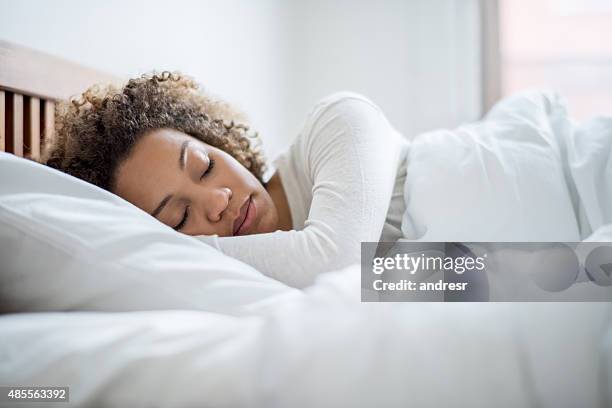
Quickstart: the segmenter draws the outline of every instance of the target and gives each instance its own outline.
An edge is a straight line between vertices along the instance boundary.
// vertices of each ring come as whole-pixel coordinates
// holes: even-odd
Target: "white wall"
[[[246,112],[262,134],[276,136],[282,133],[280,123],[275,119],[282,108],[279,79],[283,74],[284,56],[278,52],[281,35],[278,0],[230,0],[208,1],[175,0],[171,1],[151,0],[128,1],[116,0],[94,1],[66,0],[0,0],[0,38],[64,57],[96,68],[128,77],[155,69],[179,70],[193,76],[210,91],[233,103]]]
[[[453,126],[465,120],[476,119],[480,113],[479,17],[477,0],[448,0],[422,1],[388,0],[384,2],[361,0],[312,0],[294,3],[288,20],[291,43],[287,48],[287,52],[291,82],[284,87],[288,103],[294,110],[290,112],[292,122],[317,98],[332,91],[344,89],[364,93],[380,105],[397,128],[408,136],[436,127]]]
[[[383,2],[359,0],[298,1],[270,0],[147,1],[0,0],[0,38],[25,45],[123,76],[137,75],[148,70],[177,69],[196,77],[210,91],[237,105],[249,115],[254,125],[264,137],[265,148],[270,156],[276,155],[292,140],[311,104],[326,94],[338,90],[352,90],[366,94],[383,108],[394,125],[408,137],[431,128],[456,125],[462,121],[476,119],[480,113],[479,29],[477,0],[388,0]]]

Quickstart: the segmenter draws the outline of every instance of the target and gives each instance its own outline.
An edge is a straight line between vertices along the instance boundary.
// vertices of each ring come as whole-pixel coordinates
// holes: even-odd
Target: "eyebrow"
[[[156,217],[163,209],[169,201],[173,196],[172,194],[169,194],[162,200],[158,206],[151,214],[154,217]]]
[[[186,165],[187,156],[186,153],[187,148],[191,140],[187,140],[182,143],[179,158],[179,166],[182,172],[185,169]]]
[[[187,157],[186,152],[187,152],[187,148],[191,140],[187,140],[182,143],[178,161],[179,167],[183,172],[186,166]],[[169,194],[163,199],[157,207],[151,214],[154,218],[160,213],[170,200],[173,196],[173,194]]]

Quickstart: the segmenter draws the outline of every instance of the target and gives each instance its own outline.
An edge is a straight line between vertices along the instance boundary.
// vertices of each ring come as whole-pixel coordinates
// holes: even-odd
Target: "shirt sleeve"
[[[312,200],[304,229],[233,237],[197,236],[203,241],[215,247],[228,255],[251,265],[266,275],[295,287],[304,287],[312,283],[317,275],[323,272],[340,269],[360,261],[360,242],[365,241],[378,241],[383,227],[392,192],[402,144],[406,142],[390,124],[381,110],[367,98],[354,93],[340,92],[325,98],[316,105],[296,141],[294,151],[305,156],[302,160],[306,174],[312,181]]]

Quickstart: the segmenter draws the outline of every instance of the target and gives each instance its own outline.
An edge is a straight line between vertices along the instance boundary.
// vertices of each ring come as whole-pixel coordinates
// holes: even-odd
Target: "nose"
[[[232,190],[226,187],[222,187],[212,190],[209,199],[209,203],[205,207],[205,211],[209,221],[213,222],[217,222],[222,219],[223,214],[229,207],[229,202],[232,196]]]

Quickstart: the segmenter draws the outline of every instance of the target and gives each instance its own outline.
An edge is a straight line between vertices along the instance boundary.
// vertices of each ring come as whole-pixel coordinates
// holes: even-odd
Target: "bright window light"
[[[612,0],[499,0],[499,24],[501,68],[501,91],[504,96],[525,88],[546,88],[556,90],[567,100],[570,113],[573,117],[580,120],[600,114],[612,115]]]

